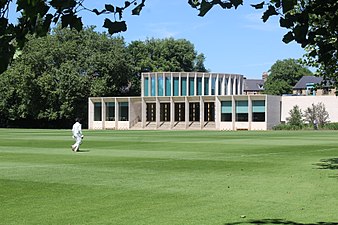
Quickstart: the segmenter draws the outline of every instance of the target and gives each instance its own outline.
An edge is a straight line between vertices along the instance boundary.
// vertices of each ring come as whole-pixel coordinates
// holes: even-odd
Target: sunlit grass
[[[236,132],[204,131],[84,131],[85,137],[79,153],[73,153],[70,148],[72,142],[70,130],[44,130],[0,129],[0,224],[27,224],[31,225],[44,224],[73,224],[160,225],[207,225],[240,224],[267,224],[313,224],[321,222],[331,223],[338,222],[338,206],[337,202],[338,190],[338,132],[330,131],[299,131],[293,132],[275,131],[253,132],[244,131]]]

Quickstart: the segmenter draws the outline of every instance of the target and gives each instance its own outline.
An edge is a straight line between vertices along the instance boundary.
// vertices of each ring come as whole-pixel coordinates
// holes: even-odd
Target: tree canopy
[[[291,94],[293,86],[304,76],[312,75],[312,72],[300,64],[297,60],[293,59],[287,59],[283,60],[279,60],[273,64],[269,71],[269,75],[264,85],[264,91],[266,94],[277,95],[287,94]]]
[[[123,38],[116,38],[106,33],[96,33],[93,27],[83,29],[79,32],[73,29],[64,28],[60,26],[42,38],[31,35],[26,36],[28,40],[21,52],[13,61],[11,65],[0,77],[0,126],[19,121],[21,126],[30,121],[36,124],[30,124],[26,126],[36,126],[37,122],[41,126],[58,126],[65,127],[76,117],[87,118],[87,105],[88,97],[103,96],[117,96],[140,95],[140,82],[139,75],[145,67],[156,71],[163,70],[167,66],[176,71],[192,71],[199,56],[191,43],[185,40],[163,39],[153,39],[143,42],[139,41],[126,45]],[[200,65],[204,65],[202,60]]]
[[[104,26],[108,31],[111,34],[127,31],[127,26],[123,16],[126,11],[134,15],[139,15],[145,6],[146,0],[133,0],[113,3],[107,2],[102,9],[91,9],[85,6],[85,0],[53,0],[49,1],[45,0],[24,0],[16,1],[17,11],[21,13],[18,24],[13,24],[9,23],[8,18],[9,6],[12,0],[2,0],[0,3],[0,59],[1,63],[0,68],[0,73],[6,70],[15,52],[14,39],[18,46],[22,47],[26,40],[26,34],[33,33],[39,36],[46,35],[51,24],[61,22],[62,27],[69,27],[81,30],[83,26],[82,22],[82,18],[78,16],[79,12],[84,10],[97,15],[105,14],[114,16],[114,22],[105,17]],[[309,65],[317,67],[322,76],[338,81],[338,64],[337,55],[338,43],[337,39],[338,33],[337,25],[338,17],[338,2],[335,0],[267,0],[269,1],[258,2],[251,5],[255,9],[259,10],[263,9],[262,19],[265,23],[271,16],[278,16],[280,19],[280,26],[285,28],[289,31],[284,35],[283,41],[287,43],[295,41],[308,51],[305,62]],[[204,16],[215,6],[219,6],[226,10],[234,8],[236,9],[246,2],[243,0],[188,0],[188,4],[199,12],[198,16]]]

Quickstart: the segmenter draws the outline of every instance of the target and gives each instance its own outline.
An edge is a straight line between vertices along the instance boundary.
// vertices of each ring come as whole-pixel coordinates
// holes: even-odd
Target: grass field
[[[200,131],[84,131],[85,137],[80,153],[71,152],[70,146],[73,142],[70,130],[46,130],[0,129],[0,224],[9,225],[69,225],[104,225],[108,224],[125,225],[224,225],[247,224],[289,224],[293,225],[338,224],[338,131],[266,131],[258,132],[242,131],[236,132]]]

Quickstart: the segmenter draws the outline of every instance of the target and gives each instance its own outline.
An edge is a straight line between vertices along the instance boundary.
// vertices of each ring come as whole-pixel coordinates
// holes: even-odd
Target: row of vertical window
[[[122,102],[118,103],[118,105],[119,109],[118,110],[118,121],[128,121],[129,119],[129,112],[128,114],[129,109],[128,102]],[[115,102],[107,102],[105,103],[106,111],[106,116],[105,120],[108,121],[115,121]],[[94,121],[102,121],[102,104],[101,102],[98,102],[94,103]]]
[[[265,122],[265,100],[252,100],[252,122]],[[244,100],[235,101],[235,121],[242,122],[247,122],[249,118],[248,107],[248,101]],[[221,121],[226,122],[231,122],[233,119],[232,115],[233,113],[233,108],[232,101],[221,101]],[[200,121],[200,102],[193,102],[189,104],[189,121]],[[215,106],[213,102],[204,102],[204,121],[215,121]],[[118,113],[118,121],[129,121],[129,112],[128,102],[121,102],[117,104],[119,108]],[[185,121],[185,103],[175,103],[174,120],[178,122]],[[170,103],[160,103],[160,121],[171,121],[170,111]],[[146,121],[156,121],[156,103],[147,103],[146,107]],[[106,121],[115,121],[115,102],[105,102],[106,112]],[[95,102],[94,105],[94,121],[102,121],[102,106],[101,102]]]
[[[202,86],[202,77],[196,77],[196,84],[194,77],[187,78],[182,76],[180,80],[179,77],[174,77],[171,81],[171,77],[167,77],[159,76],[157,79],[157,94],[156,91],[156,77],[154,76],[149,77],[144,77],[144,96],[194,96],[196,90],[196,95],[222,95],[222,88],[224,89],[224,93],[227,94],[227,83],[222,87],[221,79],[218,80],[218,93],[216,93],[216,84],[217,80],[216,77],[208,78],[204,78],[204,89]],[[235,81],[231,79],[231,90],[233,86],[233,82],[236,82],[236,89],[238,85],[237,80]],[[237,90],[233,90],[231,94],[240,94],[235,92]],[[149,78],[151,82],[149,87]],[[211,81],[211,85],[209,85],[210,79]],[[210,92],[208,91],[211,87]],[[171,84],[173,80],[173,84]],[[181,91],[181,93],[178,92]]]

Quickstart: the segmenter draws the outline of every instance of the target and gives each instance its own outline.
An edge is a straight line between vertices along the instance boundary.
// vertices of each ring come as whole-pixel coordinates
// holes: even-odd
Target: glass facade
[[[149,94],[149,79],[150,78],[146,77],[144,79],[144,96],[148,96]]]
[[[197,91],[197,95],[202,95],[202,79],[203,78],[199,77],[197,79],[197,83],[196,87],[197,85],[196,89]]]
[[[129,119],[129,109],[128,102],[122,102],[118,103],[119,107],[119,121],[128,121]]]
[[[252,121],[255,122],[265,122],[265,101],[263,100],[252,100]]]
[[[115,121],[115,102],[107,102],[105,103],[106,105],[106,121]]]
[[[215,121],[215,106],[214,102],[205,102],[204,105],[204,121],[207,122]]]
[[[221,121],[226,122],[231,122],[232,120],[232,101],[222,101],[221,104]]]
[[[158,96],[163,96],[164,95],[163,88],[164,87],[163,82],[163,76],[159,76],[158,79]]]
[[[171,96],[171,77],[165,77],[165,95],[167,96]]]
[[[200,103],[198,102],[192,102],[194,103],[189,103],[189,121],[193,122],[194,121],[200,121]]]
[[[194,77],[190,77],[189,80],[189,96],[194,96]]]
[[[155,96],[155,91],[156,89],[155,82],[156,84],[155,80],[155,76],[152,76],[151,79],[151,96]]]
[[[187,94],[187,78],[185,77],[181,77],[181,94],[182,96],[186,96]]]
[[[204,95],[209,95],[209,78],[204,78]]]
[[[174,77],[173,80],[174,84],[173,85],[173,90],[174,88],[173,92],[173,96],[179,96],[179,77]]]
[[[239,100],[235,102],[236,106],[236,121],[243,122],[247,122],[248,120],[248,101],[246,100]]]
[[[95,102],[94,105],[94,121],[102,121],[102,106],[101,102]]]

